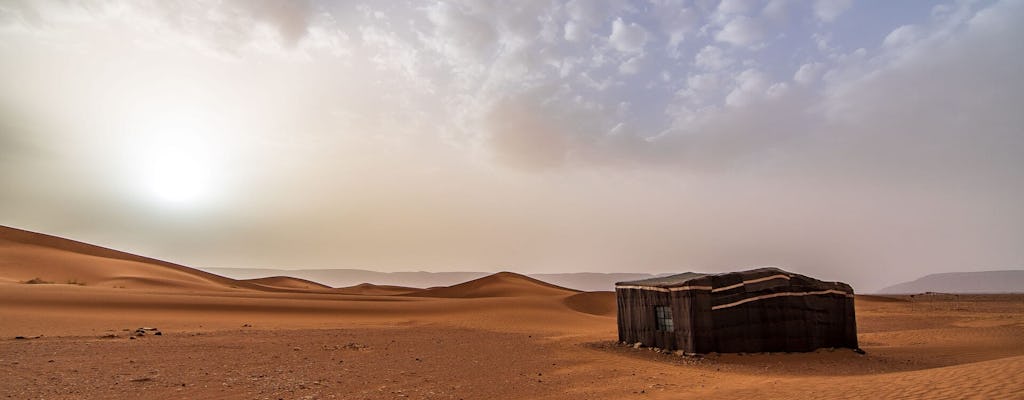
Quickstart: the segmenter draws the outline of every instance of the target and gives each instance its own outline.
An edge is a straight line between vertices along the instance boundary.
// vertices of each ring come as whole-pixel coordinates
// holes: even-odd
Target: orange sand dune
[[[465,298],[498,297],[552,296],[561,296],[578,293],[578,291],[554,285],[532,278],[523,275],[510,272],[500,272],[491,275],[452,286],[427,289],[408,295],[422,297]]]
[[[305,279],[283,276],[274,276],[270,277],[241,280],[239,282],[245,282],[257,285],[272,290],[303,290],[326,291],[334,289],[329,286]]]
[[[336,293],[355,295],[367,295],[382,296],[391,295],[410,294],[422,291],[423,289],[400,286],[386,285],[376,285],[368,283],[362,283],[357,285],[335,289]]]
[[[0,226],[0,282],[29,282],[82,285],[131,289],[196,290],[273,290],[310,288],[315,289],[331,289],[317,283],[294,278],[275,278],[265,281],[239,281],[176,264],[58,237],[8,227]]]
[[[588,314],[616,317],[616,297],[614,292],[602,291],[604,292],[587,292],[570,295],[564,299],[564,304],[569,308],[576,311]]]

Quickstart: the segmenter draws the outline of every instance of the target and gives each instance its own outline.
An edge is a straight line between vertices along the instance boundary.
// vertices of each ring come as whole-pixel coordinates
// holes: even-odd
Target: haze
[[[1010,269],[1024,265],[1024,78],[1024,2],[680,1],[375,2],[227,1],[216,3],[3,1],[0,11],[0,224],[91,242],[196,267],[355,268],[383,271],[653,272],[724,271],[773,264],[824,279],[846,281],[862,292],[936,272]]]

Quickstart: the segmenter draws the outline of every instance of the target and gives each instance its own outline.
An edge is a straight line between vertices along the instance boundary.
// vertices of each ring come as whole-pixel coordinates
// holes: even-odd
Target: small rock
[[[641,342],[635,342],[632,347],[635,349],[638,349],[642,347],[643,346]]]
[[[157,331],[153,334],[156,336],[162,336],[162,332],[161,331]]]

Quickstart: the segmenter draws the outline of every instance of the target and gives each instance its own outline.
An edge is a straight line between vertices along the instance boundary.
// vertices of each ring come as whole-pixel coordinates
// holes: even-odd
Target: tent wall
[[[619,341],[631,343],[639,342],[647,346],[694,353],[725,352],[811,351],[823,347],[858,348],[852,288],[843,283],[825,282],[775,269],[764,269],[744,272],[705,276],[688,280],[685,285],[670,287],[653,287],[637,285],[644,282],[628,282],[616,287],[618,314]],[[673,315],[674,332],[661,332],[657,330],[655,306],[670,306]]]

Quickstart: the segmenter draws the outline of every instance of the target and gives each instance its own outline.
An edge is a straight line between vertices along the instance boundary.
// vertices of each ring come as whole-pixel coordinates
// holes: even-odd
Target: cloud
[[[468,62],[476,62],[487,56],[497,39],[497,33],[491,24],[470,12],[466,12],[449,3],[439,3],[427,9],[427,17],[434,27],[434,36],[432,40],[439,51],[452,57],[457,57]]]
[[[809,63],[801,65],[794,75],[793,80],[801,85],[809,85],[818,80],[824,68],[824,64],[816,62],[814,63]]]
[[[751,46],[761,41],[764,35],[762,27],[759,22],[751,18],[743,16],[739,16],[734,18],[724,25],[720,31],[715,36],[716,40],[738,46]]]
[[[63,2],[0,3],[0,149],[0,199],[6,223],[96,233],[96,220],[109,221],[108,243],[160,247],[154,255],[199,265],[273,263],[381,268],[465,268],[501,264],[521,268],[621,270],[623,265],[649,270],[734,268],[745,263],[795,265],[869,285],[880,276],[914,275],[928,268],[999,267],[1018,259],[1024,219],[1016,200],[1023,197],[1021,114],[1014,107],[1022,103],[1021,2],[962,3],[939,8],[909,6],[920,18],[893,14],[894,25],[876,23],[874,11],[833,12],[774,0],[759,10],[730,3],[657,0],[649,7],[613,1],[451,2],[425,7],[415,2],[322,5],[314,2],[120,3],[94,8]],[[193,210],[159,208],[139,193],[133,146],[158,128],[193,115],[206,134],[223,195]],[[838,26],[855,26],[859,38],[887,38],[873,42],[853,41]]]
[[[624,23],[621,17],[613,21],[612,26],[612,31],[608,39],[613,48],[622,52],[641,52],[646,44],[648,37],[647,31],[642,27],[635,23]]]
[[[911,44],[916,40],[919,34],[917,28],[912,25],[904,25],[895,29],[886,36],[883,41],[883,46],[888,47],[899,47]]]
[[[747,0],[722,0],[717,7],[717,12],[724,14],[742,14],[750,12],[754,4],[755,3]]]
[[[701,49],[694,58],[694,64],[698,67],[710,71],[716,71],[724,69],[728,67],[734,63],[734,60],[726,55],[722,49],[718,47],[709,45]]]
[[[852,0],[816,0],[813,5],[813,10],[816,17],[823,22],[832,22],[852,6]]]

